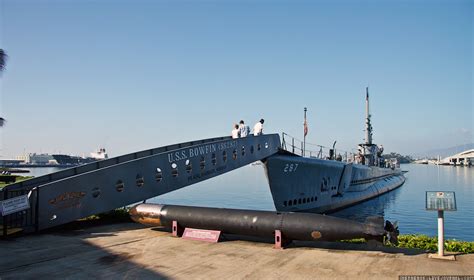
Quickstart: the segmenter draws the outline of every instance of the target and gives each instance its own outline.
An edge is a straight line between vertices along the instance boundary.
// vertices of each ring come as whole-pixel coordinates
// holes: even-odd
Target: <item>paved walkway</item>
[[[36,235],[25,236],[9,240],[0,240],[0,279],[52,279],[56,278],[83,279],[96,278],[119,279],[157,279],[161,278],[178,279],[364,279],[398,279],[398,275],[474,275],[474,254],[458,256],[455,262],[429,259],[425,253],[414,250],[404,250],[392,248],[378,248],[363,244],[317,243],[297,242],[284,250],[273,249],[271,243],[237,239],[233,236],[225,236],[228,240],[215,244],[173,238],[170,233],[149,229],[137,224],[127,223],[92,227],[81,229],[60,229]]]

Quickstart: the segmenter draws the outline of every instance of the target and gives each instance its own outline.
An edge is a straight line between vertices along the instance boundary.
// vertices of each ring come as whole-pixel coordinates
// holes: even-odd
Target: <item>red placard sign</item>
[[[221,231],[211,230],[198,229],[190,228],[185,228],[182,238],[185,239],[201,241],[215,243],[217,243],[219,239]]]

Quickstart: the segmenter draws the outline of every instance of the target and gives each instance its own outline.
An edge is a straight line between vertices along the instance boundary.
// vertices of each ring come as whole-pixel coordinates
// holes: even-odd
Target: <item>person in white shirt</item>
[[[233,129],[231,133],[233,139],[239,138],[240,131],[239,130],[239,125],[237,124],[235,124]]]
[[[245,125],[243,120],[241,120],[239,126],[240,137],[244,137],[248,136],[250,132],[250,128],[246,125]]]
[[[257,136],[263,134],[263,127],[264,119],[261,119],[260,121],[255,124],[253,130],[254,136]]]

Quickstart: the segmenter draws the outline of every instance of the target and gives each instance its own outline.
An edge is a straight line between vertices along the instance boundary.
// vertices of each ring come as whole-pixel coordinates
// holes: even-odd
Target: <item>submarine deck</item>
[[[0,279],[70,278],[75,279],[112,277],[111,279],[121,278],[202,279],[239,279],[243,278],[256,279],[311,279],[398,279],[398,275],[474,275],[474,254],[456,256],[458,261],[447,261],[428,259],[427,254],[420,250],[378,247],[365,244],[351,244],[320,242],[295,242],[284,250],[273,249],[272,239],[266,243],[256,239],[225,235],[226,241],[215,244],[174,238],[167,232],[156,230],[132,223],[122,223],[89,227],[57,228],[34,235],[24,236],[8,240],[0,240]]]

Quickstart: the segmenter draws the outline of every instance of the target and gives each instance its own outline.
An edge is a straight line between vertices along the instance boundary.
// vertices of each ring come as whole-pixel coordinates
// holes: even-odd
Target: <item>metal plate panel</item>
[[[426,210],[435,210],[452,211],[456,211],[457,209],[455,196],[455,192],[451,191],[426,191]]]

